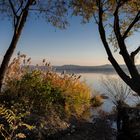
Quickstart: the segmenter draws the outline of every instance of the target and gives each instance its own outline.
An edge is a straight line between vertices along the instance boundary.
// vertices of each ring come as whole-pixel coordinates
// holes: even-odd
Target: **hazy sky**
[[[17,46],[16,51],[14,55],[19,51],[22,53],[24,53],[28,56],[32,58],[32,62],[33,64],[41,62],[43,58],[47,59],[49,61],[54,65],[72,64],[83,65],[96,65],[109,64],[106,53],[102,45],[102,43],[99,37],[98,31],[96,25],[92,22],[84,25],[80,23],[80,19],[78,18],[72,17],[74,18],[70,18],[70,26],[66,29],[68,30],[60,30],[53,27],[49,24],[48,24],[41,19],[36,20],[34,19],[29,19],[25,26],[25,27],[23,31],[19,42]],[[9,45],[12,35],[12,28],[9,21],[4,20],[0,22],[0,29],[1,33],[0,38],[0,59],[1,59]],[[140,35],[138,34],[133,37],[127,41],[130,51],[137,47],[140,43],[139,41],[140,39]],[[121,64],[123,63],[123,62],[116,52],[115,55]],[[140,63],[140,61],[137,60],[137,63]]]

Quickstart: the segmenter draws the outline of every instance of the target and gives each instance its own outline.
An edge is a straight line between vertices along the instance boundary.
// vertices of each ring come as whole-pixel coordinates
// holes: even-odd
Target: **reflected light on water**
[[[104,79],[111,78],[119,79],[120,80],[119,76],[115,73],[81,73],[79,74],[83,77],[81,77],[81,81],[85,81],[90,87],[93,91],[93,96],[95,92],[94,91],[94,90],[98,92],[100,94],[104,94],[106,93],[106,89],[105,88],[102,84],[102,80]],[[107,99],[108,100],[104,100],[104,105],[103,103],[102,108],[103,110],[108,112],[112,110],[113,105],[114,105],[111,100]],[[131,95],[129,97],[128,95],[127,102],[128,103],[130,104],[128,105],[135,105],[136,103],[136,102],[140,101],[140,99],[138,99],[138,98]],[[123,81],[122,82],[123,84]]]

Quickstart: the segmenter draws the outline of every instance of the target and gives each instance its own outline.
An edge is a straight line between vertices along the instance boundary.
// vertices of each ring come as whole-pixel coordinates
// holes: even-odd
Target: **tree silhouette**
[[[13,34],[11,42],[3,58],[0,68],[0,90],[1,90],[3,83],[4,76],[10,60],[15,49],[17,45],[18,41],[20,37],[25,24],[30,15],[37,14],[35,15],[43,17],[46,21],[50,23],[54,26],[61,28],[65,28],[67,24],[68,24],[66,20],[65,15],[67,11],[67,7],[66,6],[67,0],[0,0],[0,16],[3,17],[3,16],[10,19],[12,21],[11,23],[13,26]]]
[[[72,13],[76,15],[76,16],[79,15],[83,17],[83,22],[88,22],[93,17],[98,26],[99,33],[104,47],[108,56],[108,59],[111,63],[118,74],[126,84],[130,86],[134,91],[140,95],[140,75],[137,69],[135,62],[135,56],[139,53],[140,49],[140,47],[137,48],[137,49],[130,53],[128,49],[126,41],[129,36],[133,35],[134,32],[139,30],[140,26],[140,1],[138,0],[72,0],[71,4],[74,12]],[[114,46],[115,50],[117,50],[122,57],[128,69],[129,73],[129,74],[125,73],[115,58],[111,50],[111,46]],[[108,35],[107,31],[111,33]]]

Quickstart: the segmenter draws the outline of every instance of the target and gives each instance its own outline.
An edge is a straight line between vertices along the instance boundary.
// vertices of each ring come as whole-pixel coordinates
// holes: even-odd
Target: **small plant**
[[[121,104],[124,105],[122,104],[126,104],[127,100],[130,96],[131,94],[132,96],[132,91],[122,80],[115,78],[109,77],[105,79],[101,79],[103,80],[101,82],[106,91],[106,94],[111,100],[115,106],[117,106]]]
[[[4,107],[5,106],[0,106],[0,119],[1,117],[0,122],[0,135],[1,135],[0,137],[5,139],[6,140],[11,140],[23,138],[26,138],[26,134],[22,132],[22,131],[23,126],[25,130],[25,128],[28,129],[30,132],[33,128],[34,130],[34,127],[23,122],[20,116],[19,114],[19,116],[15,115],[13,111]]]
[[[122,123],[122,113],[123,107],[128,106],[130,105],[127,104],[127,100],[130,95],[132,95],[132,90],[124,83],[118,79],[112,78],[106,78],[108,79],[104,79],[103,78],[102,83],[105,88],[107,92],[108,93],[106,93],[111,100],[115,106],[115,112],[117,112],[117,118],[116,122],[117,124],[117,128],[118,132],[120,132]]]
[[[95,95],[97,96],[93,96],[90,101],[92,107],[98,107],[102,105],[103,104],[103,100],[102,102],[103,98],[99,95]]]
[[[138,107],[140,106],[140,96],[136,93],[135,92],[132,94],[134,98],[135,106]]]

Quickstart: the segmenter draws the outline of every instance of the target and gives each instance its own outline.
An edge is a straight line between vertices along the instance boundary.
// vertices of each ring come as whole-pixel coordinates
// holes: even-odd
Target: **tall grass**
[[[39,133],[50,134],[48,133],[53,133],[62,126],[64,129],[67,125],[64,120],[71,118],[73,116],[77,118],[85,118],[85,113],[86,115],[89,113],[91,104],[91,89],[87,86],[85,82],[80,81],[80,76],[73,74],[67,74],[65,73],[59,74],[52,69],[51,65],[44,60],[43,61],[41,66],[32,67],[30,66],[31,62],[30,58],[26,59],[26,55],[18,55],[11,63],[8,68],[7,73],[4,80],[3,91],[0,95],[0,103],[10,110],[16,115],[21,115],[21,119],[25,121],[28,124],[37,126],[35,132],[39,137]]]
[[[111,98],[111,100],[115,106],[118,106],[120,104],[125,104],[127,103],[127,99],[131,96],[133,92],[130,87],[126,85],[123,81],[117,78],[109,77],[108,78],[104,79],[106,78],[102,79],[102,81],[101,82],[105,90],[106,94],[106,96],[107,94],[110,100]]]
[[[132,96],[133,91],[122,81],[119,79],[114,78],[110,78],[108,77],[107,79],[103,79],[102,82],[102,83],[106,90],[106,93],[111,100],[115,106],[114,110],[117,114],[116,121],[118,133],[119,135],[119,133],[122,128],[122,125],[123,121],[122,123],[123,108],[127,106],[127,107],[129,106],[129,102],[127,102],[128,97]]]
[[[82,116],[82,113],[90,107],[91,91],[91,89],[87,86],[85,82],[83,82],[79,81],[80,77],[74,74],[70,74],[62,73],[64,74],[59,74],[52,70],[50,63],[45,62],[45,60],[43,60],[43,67],[39,67],[39,66],[32,70],[28,64],[30,64],[30,59],[25,60],[25,55],[21,55],[16,58],[13,61],[9,67],[6,77],[5,78],[4,93],[8,98],[10,95],[10,102],[13,100],[19,102],[19,101],[29,105],[28,108],[33,108],[30,106],[36,106],[36,110],[41,110],[42,107],[44,111],[46,106],[46,105],[51,104],[49,105],[56,104],[63,105],[67,114],[78,116]],[[22,58],[24,62],[24,66],[20,64],[22,63],[21,62]]]

